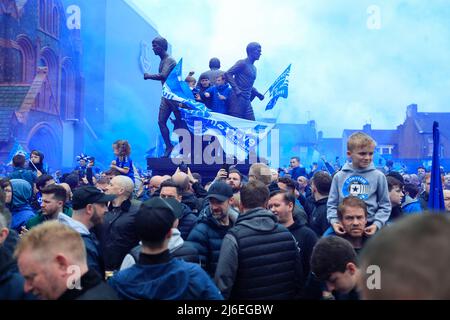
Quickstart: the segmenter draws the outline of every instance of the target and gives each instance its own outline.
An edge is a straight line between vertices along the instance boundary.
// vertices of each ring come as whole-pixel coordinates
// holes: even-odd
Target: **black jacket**
[[[183,192],[182,195],[182,200],[181,202],[189,207],[193,213],[194,212],[197,216],[201,205],[199,199],[196,197],[194,193],[190,192]]]
[[[310,260],[313,249],[318,239],[314,231],[312,230],[304,224],[300,223],[300,221],[294,218],[294,224],[288,227],[288,229],[292,234],[297,241],[297,244],[300,249],[301,261],[302,259],[303,278],[302,282],[304,283],[308,274],[310,270]]]
[[[182,204],[182,209],[183,209],[181,217],[179,219],[179,223],[178,228],[180,232],[183,239],[183,240],[187,240],[187,239],[197,220],[197,217],[188,206],[183,203]]]
[[[67,291],[60,296],[58,300],[119,300],[116,292],[108,285],[101,279],[97,272],[90,270],[82,276],[80,285],[81,289],[79,290],[75,288]]]
[[[230,215],[230,224],[227,226],[222,225],[213,217],[209,205],[202,212],[197,223],[189,235],[188,240],[195,245],[202,260],[205,264],[205,269],[212,278],[214,276],[219,258],[220,251],[223,239],[229,230],[233,226],[237,216],[237,212],[235,216]]]
[[[34,297],[30,294],[25,294],[24,289],[24,279],[18,270],[17,264],[13,257],[9,247],[2,245],[4,246],[0,246],[0,300],[16,300],[33,299]]]
[[[140,242],[135,231],[135,218],[142,202],[135,200],[125,200],[120,207],[114,208],[110,206],[110,210],[106,213],[99,237],[105,265],[105,271],[113,271],[119,269],[120,266],[126,254],[127,254]]]
[[[268,299],[273,300],[283,300],[296,298],[301,289],[303,273],[299,249],[293,235],[283,226],[277,223],[277,219],[273,213],[262,208],[255,208],[239,216],[235,225],[224,238],[214,280],[225,298],[235,299],[256,300]]]
[[[309,225],[314,232],[315,232],[318,237],[321,237],[324,233],[330,226],[330,225],[327,219],[327,205],[328,197],[315,202],[314,203],[315,206],[310,216],[309,223]]]

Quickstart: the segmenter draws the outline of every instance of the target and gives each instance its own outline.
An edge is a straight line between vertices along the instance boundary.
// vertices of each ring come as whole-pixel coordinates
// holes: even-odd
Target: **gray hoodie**
[[[337,213],[337,208],[344,198],[351,195],[356,196],[365,201],[368,208],[368,223],[374,223],[380,229],[384,226],[390,215],[391,211],[391,206],[389,197],[387,181],[385,175],[380,171],[376,169],[373,163],[368,167],[364,169],[354,169],[351,164],[346,163],[340,171],[333,178],[327,205],[327,219],[331,224],[338,222]]]

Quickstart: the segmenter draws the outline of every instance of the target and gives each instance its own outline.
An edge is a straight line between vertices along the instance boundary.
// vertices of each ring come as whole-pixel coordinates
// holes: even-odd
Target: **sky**
[[[263,112],[269,96],[262,102],[256,99],[253,106],[257,118],[277,117],[279,123],[305,123],[310,120],[316,120],[317,129],[323,131],[325,137],[341,137],[343,129],[361,129],[364,124],[371,123],[373,129],[394,129],[405,120],[407,104],[417,103],[419,112],[450,112],[450,7],[447,1],[343,0],[277,0],[130,0],[152,20],[160,34],[170,42],[174,59],[183,58],[183,71],[195,70],[197,77],[208,68],[208,62],[211,57],[219,57],[222,63],[222,69],[227,70],[238,60],[246,57],[245,48],[249,42],[259,42],[262,46],[262,58],[254,64],[259,72],[254,86],[263,94],[288,65],[292,63],[288,100],[280,99],[275,109],[270,113]]]

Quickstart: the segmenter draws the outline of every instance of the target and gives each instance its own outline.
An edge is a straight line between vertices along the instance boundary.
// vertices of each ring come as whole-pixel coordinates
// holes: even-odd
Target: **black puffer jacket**
[[[239,217],[235,225],[224,238],[215,277],[215,281],[222,293],[225,299],[266,300],[283,300],[296,298],[302,286],[303,272],[299,249],[293,235],[283,226],[277,223],[277,219],[273,213],[261,208],[257,208],[248,211]]]
[[[195,245],[201,258],[205,263],[205,269],[210,276],[214,277],[215,272],[223,239],[236,220],[238,213],[230,208],[229,210],[230,224],[227,226],[222,225],[213,217],[209,205],[202,212],[197,223],[189,235],[188,240]]]
[[[183,203],[182,204],[182,209],[183,209],[181,217],[179,219],[179,223],[178,228],[181,234],[181,237],[186,241],[197,220],[197,217],[188,206]]]

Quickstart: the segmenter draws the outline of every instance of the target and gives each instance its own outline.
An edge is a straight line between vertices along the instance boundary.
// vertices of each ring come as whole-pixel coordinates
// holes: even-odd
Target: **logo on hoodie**
[[[360,198],[362,200],[367,200],[369,196],[370,187],[369,183],[364,177],[360,176],[353,176],[346,179],[343,185],[342,192],[344,196],[344,197],[353,196]]]

